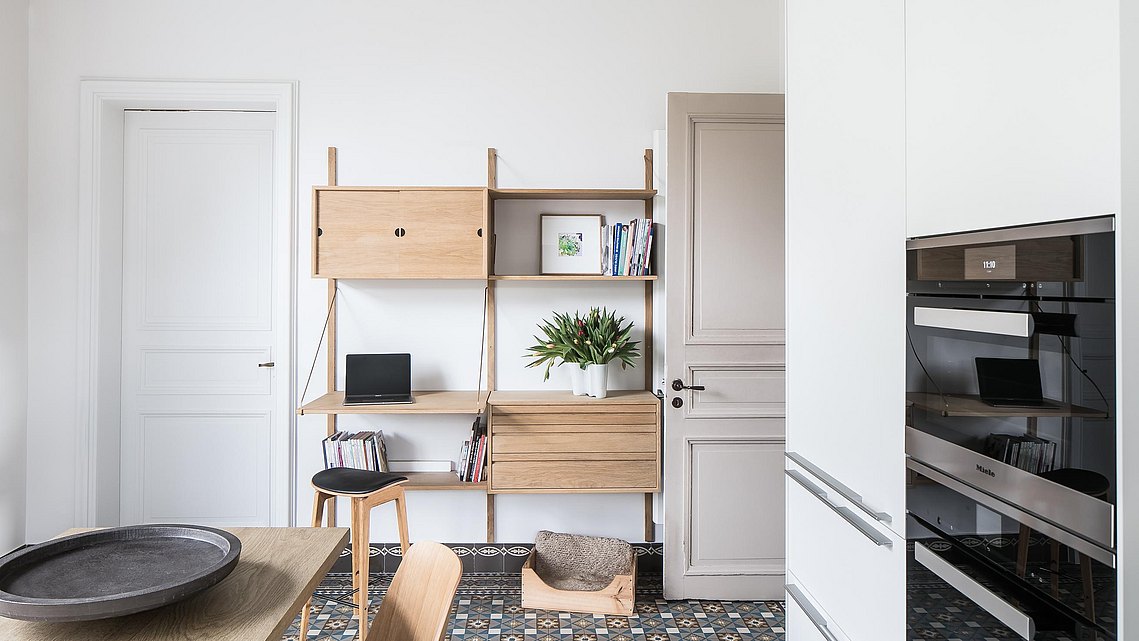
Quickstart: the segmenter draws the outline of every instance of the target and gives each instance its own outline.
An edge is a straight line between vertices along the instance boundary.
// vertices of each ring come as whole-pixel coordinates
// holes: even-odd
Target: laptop
[[[411,355],[406,353],[400,354],[346,354],[345,379],[345,396],[344,405],[391,404],[406,404],[413,403],[411,388]]]
[[[1056,404],[1043,398],[1039,361],[1034,359],[985,358],[978,356],[975,360],[978,379],[979,394],[982,401],[994,407],[1040,407]]]

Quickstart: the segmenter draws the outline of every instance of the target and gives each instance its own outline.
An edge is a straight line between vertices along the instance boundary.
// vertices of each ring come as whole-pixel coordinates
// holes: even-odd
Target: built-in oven
[[[1031,640],[1111,640],[1116,638],[1115,389],[1114,221],[1110,217],[913,240],[908,243],[907,408],[907,507],[909,624],[912,638],[994,638],[1016,636]]]

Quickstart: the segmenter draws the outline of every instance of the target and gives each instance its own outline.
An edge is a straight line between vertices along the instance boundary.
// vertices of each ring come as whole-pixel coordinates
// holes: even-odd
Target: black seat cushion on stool
[[[312,485],[322,490],[330,492],[348,494],[368,494],[397,483],[407,480],[407,477],[398,474],[342,467],[336,467],[320,471],[313,476]]]
[[[1092,497],[1101,497],[1106,495],[1110,486],[1109,480],[1103,475],[1093,471],[1073,468],[1061,468],[1039,474],[1043,478]]]

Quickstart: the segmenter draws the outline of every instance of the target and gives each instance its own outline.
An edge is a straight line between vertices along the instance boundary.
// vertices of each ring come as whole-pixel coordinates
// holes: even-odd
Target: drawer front
[[[571,428],[589,425],[603,426],[608,425],[643,426],[647,429],[656,429],[657,417],[655,410],[637,411],[625,408],[608,412],[580,412],[570,411],[539,413],[510,413],[500,412],[499,408],[494,407],[494,421],[497,426],[561,425]],[[593,431],[600,431],[597,427]]]
[[[547,460],[543,461],[493,461],[491,472],[491,487],[493,491],[546,492],[601,491],[624,492],[656,492],[658,463],[654,460],[626,461],[594,460],[572,461]]]
[[[400,206],[405,234],[400,240],[399,271],[401,278],[484,278],[486,274],[485,243],[486,233],[478,233],[484,228],[484,213],[485,195],[482,190],[473,191],[404,191],[400,193]]]
[[[400,274],[398,255],[400,240],[393,231],[399,226],[400,196],[399,191],[372,191],[368,190],[336,191],[316,190],[314,197],[314,223],[317,229],[314,244],[313,276],[332,278],[373,278],[396,277]]]
[[[562,453],[605,452],[622,452],[655,453],[657,449],[656,432],[614,433],[544,432],[536,433],[495,433],[493,445],[495,455],[517,453],[544,453],[555,459],[560,458]]]
[[[874,527],[869,517],[829,493],[827,499],[847,509],[867,527],[890,539],[889,545],[878,545],[820,498],[789,477],[786,484],[787,567],[804,592],[812,596],[818,608],[826,612],[832,625],[846,632],[851,639],[879,639],[883,641],[903,641],[905,637],[905,582],[906,542],[884,527]],[[817,479],[800,470],[806,480],[821,489],[827,487]],[[857,599],[851,591],[852,581],[857,583]]]

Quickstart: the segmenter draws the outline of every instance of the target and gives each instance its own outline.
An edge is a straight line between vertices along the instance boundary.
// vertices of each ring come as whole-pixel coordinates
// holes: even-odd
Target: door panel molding
[[[278,323],[273,348],[277,372],[276,402],[281,418],[270,464],[272,478],[270,523],[283,526],[294,522],[293,513],[293,391],[290,382],[296,378],[292,347],[296,341],[293,317],[296,249],[292,240],[296,224],[296,115],[297,86],[295,82],[215,82],[113,79],[80,81],[79,221],[77,262],[79,274],[77,329],[74,523],[86,526],[118,524],[119,512],[119,438],[121,304],[124,110],[220,110],[275,112],[272,203],[280,232],[273,240],[272,251],[279,264],[274,284]]]
[[[781,544],[783,537],[783,518],[772,519],[766,514],[755,514],[755,523],[747,522],[748,513],[731,497],[719,496],[713,487],[711,495],[701,495],[702,457],[721,456],[717,463],[709,463],[709,473],[731,477],[737,486],[751,480],[761,486],[766,484],[754,475],[739,474],[739,469],[730,467],[728,457],[739,457],[750,448],[771,458],[771,464],[760,468],[768,470],[778,486],[756,503],[770,507],[769,514],[782,516],[784,492],[781,469],[786,442],[780,438],[701,437],[685,438],[685,474],[689,488],[685,510],[690,533],[690,544],[686,549],[684,575],[689,576],[733,576],[743,574],[783,576],[785,568],[782,545],[776,546],[778,556],[700,558],[704,549],[701,533],[705,524],[718,537],[740,537],[750,540],[760,539],[757,530],[765,523],[774,524]],[[744,462],[745,468],[759,462],[750,458]],[[732,516],[733,528],[722,527]],[[738,545],[740,541],[730,541],[728,545]]]
[[[238,348],[207,346],[195,348],[142,346],[139,350],[141,356],[140,363],[138,394],[151,394],[155,395],[175,393],[182,394],[242,395],[253,394],[267,395],[272,393],[271,381],[254,365],[272,360],[270,346],[259,348]],[[185,362],[201,356],[220,357],[221,363],[215,363],[209,370],[223,375],[211,378],[188,376],[187,371],[194,372],[193,362]],[[179,362],[174,357],[179,355],[186,357]]]
[[[688,362],[686,369],[686,381],[693,385],[702,385],[707,389],[702,392],[689,392],[690,400],[686,403],[685,418],[786,418],[785,392],[786,388],[786,373],[784,364],[706,364]],[[735,374],[737,380],[744,380],[748,373],[753,374],[752,390],[760,395],[749,401],[742,397],[736,399],[725,397],[723,384],[729,376],[715,376],[720,373],[726,375]],[[717,397],[725,398],[718,402]]]

